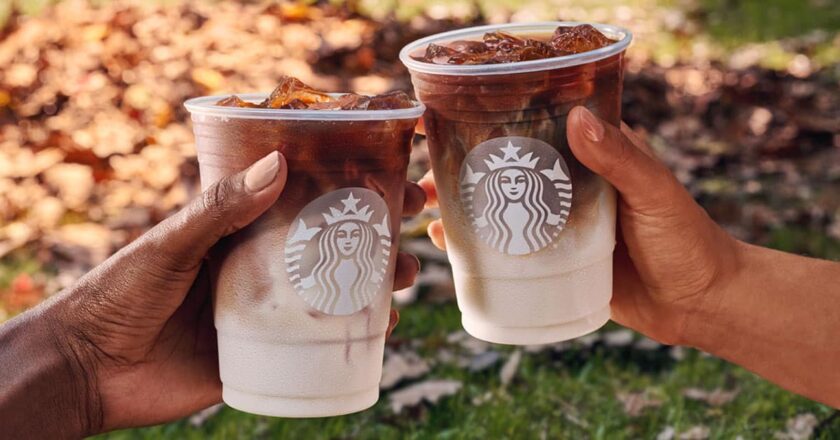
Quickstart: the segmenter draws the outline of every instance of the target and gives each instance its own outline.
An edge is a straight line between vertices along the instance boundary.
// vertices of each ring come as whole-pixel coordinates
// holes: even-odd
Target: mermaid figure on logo
[[[499,149],[503,153],[502,157],[491,154],[484,161],[489,172],[475,172],[467,165],[463,183],[462,196],[467,204],[467,210],[473,214],[473,223],[486,243],[498,251],[512,255],[523,255],[535,252],[549,245],[568,217],[571,204],[571,182],[557,160],[552,169],[536,170],[540,158],[529,152],[521,156],[517,153],[521,149],[508,142],[507,146]],[[552,210],[548,198],[559,196],[559,209]],[[476,197],[481,197],[484,206],[474,206]]]
[[[370,224],[372,213],[367,206],[357,208],[359,200],[351,194],[342,201],[345,209],[329,208],[330,213],[322,213],[326,226],[307,228],[302,219],[290,243],[305,241],[307,246],[316,246],[317,258],[308,276],[292,275],[292,281],[300,280],[295,287],[305,292],[304,297],[311,306],[327,314],[344,315],[353,313],[365,307],[378,292],[387,264],[387,251],[378,255],[377,247],[390,247],[390,235],[388,231],[386,213],[381,224]],[[287,252],[287,261],[296,257]],[[299,267],[291,266],[295,272],[299,272]]]

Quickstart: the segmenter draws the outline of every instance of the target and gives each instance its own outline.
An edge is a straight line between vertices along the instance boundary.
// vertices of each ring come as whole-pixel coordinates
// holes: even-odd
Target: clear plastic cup
[[[218,337],[219,359],[224,401],[234,408],[257,414],[288,417],[315,417],[339,415],[363,410],[377,402],[403,202],[404,184],[415,123],[424,110],[423,105],[397,110],[286,110],[222,107],[214,105],[222,96],[191,99],[184,104],[192,115],[202,187],[206,188],[221,178],[240,171],[275,149],[286,157],[289,178],[278,202],[255,222],[224,240],[214,252],[210,262],[214,281],[214,319]],[[267,94],[239,95],[247,101],[260,102]]]
[[[615,126],[620,123],[624,52],[632,37],[629,31],[615,26],[592,24],[616,43],[596,50],[568,56],[504,64],[476,65],[438,65],[414,60],[430,43],[441,44],[457,40],[480,40],[484,33],[498,30],[520,36],[550,36],[558,26],[574,26],[582,23],[547,22],[482,26],[438,34],[413,42],[401,50],[400,58],[410,71],[417,98],[427,106],[424,121],[446,234],[447,251],[452,265],[463,328],[475,337],[492,342],[510,344],[539,344],[566,340],[594,331],[609,320],[612,289],[612,254],[615,242],[615,189],[579,163],[569,149],[566,137],[566,116],[574,106],[582,105]]]

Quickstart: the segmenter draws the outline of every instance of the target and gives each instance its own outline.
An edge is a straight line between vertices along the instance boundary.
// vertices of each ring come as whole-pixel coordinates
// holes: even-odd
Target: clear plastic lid
[[[415,119],[421,117],[426,107],[418,101],[412,101],[414,106],[410,108],[387,110],[307,110],[285,109],[229,107],[215,105],[218,101],[232,95],[218,95],[193,98],[188,100],[183,104],[191,114],[198,116],[213,116],[226,118],[247,119],[294,120],[349,121],[367,121],[405,119]],[[270,93],[254,93],[250,94],[236,94],[239,98],[248,102],[257,103],[261,102],[268,97]],[[344,95],[343,93],[331,93],[330,96],[337,97]]]
[[[537,23],[514,23],[473,27],[441,33],[417,40],[405,46],[400,52],[400,60],[410,71],[440,75],[457,75],[461,76],[480,75],[514,74],[569,67],[601,60],[624,51],[632,40],[632,33],[624,28],[612,25],[594,23],[572,22],[539,22]],[[515,35],[527,35],[553,33],[556,28],[562,26],[574,26],[582,24],[590,24],[611,39],[616,40],[613,44],[594,50],[572,55],[518,62],[493,64],[466,65],[433,64],[412,59],[411,55],[420,55],[430,43],[438,44],[461,40],[479,40],[486,32],[501,31]]]

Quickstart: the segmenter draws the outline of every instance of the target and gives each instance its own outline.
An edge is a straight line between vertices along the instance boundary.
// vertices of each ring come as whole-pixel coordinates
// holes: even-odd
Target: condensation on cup
[[[388,110],[298,110],[221,107],[214,104],[222,97],[201,97],[185,103],[192,115],[202,186],[206,188],[223,177],[241,171],[271,151],[281,151],[288,164],[288,180],[278,202],[252,224],[222,241],[210,257],[214,291],[214,319],[217,332],[223,399],[230,407],[257,414],[287,417],[317,417],[341,415],[367,409],[378,400],[386,329],[388,323],[407,168],[415,124],[425,108],[417,102],[412,108]],[[247,102],[261,102],[267,94],[239,95]]]
[[[434,35],[409,44],[401,51],[400,58],[409,69],[417,98],[427,106],[424,120],[445,230],[448,255],[453,269],[458,303],[465,331],[482,340],[506,344],[544,344],[574,338],[600,328],[609,320],[612,289],[612,255],[615,244],[616,198],[614,188],[579,163],[569,149],[566,137],[566,116],[574,106],[583,105],[614,126],[620,123],[624,52],[632,37],[629,31],[615,26],[596,24],[592,25],[615,42],[603,48],[572,55],[511,63],[468,65],[432,64],[415,59],[430,43],[441,44],[458,40],[479,40],[485,32],[500,31],[518,36],[549,36],[559,26],[572,26],[580,23],[551,22],[481,26]]]

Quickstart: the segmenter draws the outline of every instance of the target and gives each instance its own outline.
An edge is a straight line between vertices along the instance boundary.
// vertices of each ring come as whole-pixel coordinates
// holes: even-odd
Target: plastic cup
[[[220,179],[240,171],[273,150],[283,153],[288,164],[288,181],[277,203],[255,222],[224,240],[210,258],[214,283],[214,318],[218,340],[219,362],[224,401],[234,408],[257,414],[288,417],[315,417],[339,415],[364,410],[378,401],[385,335],[388,322],[407,167],[415,123],[425,108],[420,104],[408,109],[367,111],[355,110],[284,110],[220,107],[213,104],[223,97],[204,97],[188,100],[185,105],[192,115],[202,185],[204,189]],[[260,102],[267,94],[240,95],[247,101]]]
[[[427,107],[424,121],[446,234],[447,251],[453,269],[457,298],[465,330],[479,339],[504,344],[543,344],[574,338],[600,328],[609,320],[612,289],[612,255],[615,243],[615,189],[579,163],[569,149],[566,137],[566,116],[574,106],[582,105],[615,126],[620,123],[624,52],[632,37],[629,31],[612,25],[592,25],[617,42],[606,47],[574,55],[506,64],[478,65],[438,65],[413,60],[431,43],[440,44],[457,40],[480,40],[484,33],[497,30],[521,36],[549,36],[559,26],[573,26],[581,23],[549,22],[482,26],[434,35],[411,43],[401,50],[400,59],[409,68],[416,95]]]

